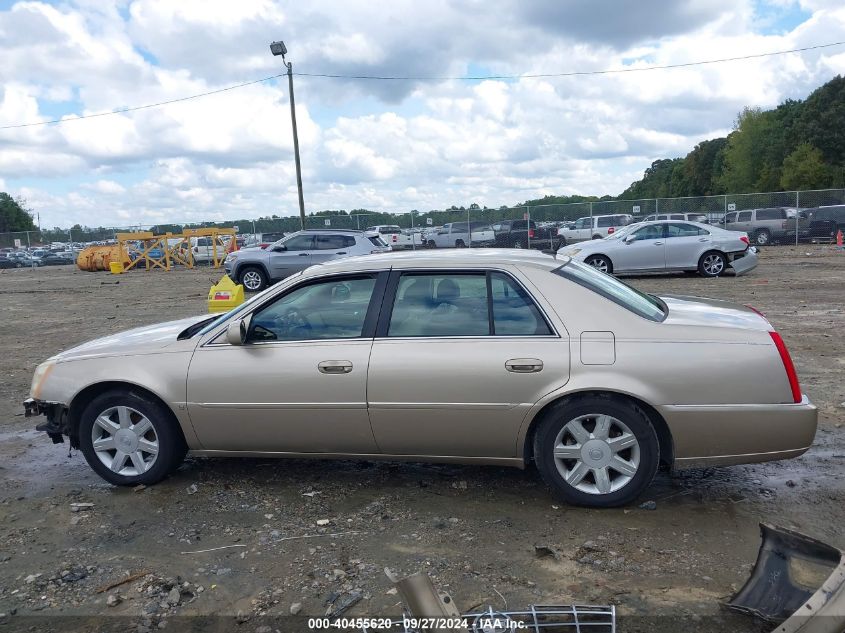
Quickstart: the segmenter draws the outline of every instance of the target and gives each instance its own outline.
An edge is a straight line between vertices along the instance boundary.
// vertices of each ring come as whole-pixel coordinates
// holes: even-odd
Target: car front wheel
[[[585,261],[586,264],[591,266],[602,272],[609,274],[612,274],[613,268],[611,261],[607,257],[600,255],[589,256]]]
[[[79,430],[80,448],[86,460],[95,472],[111,484],[125,486],[155,483],[163,479],[179,465],[186,452],[184,440],[171,413],[162,404],[132,392],[115,390],[107,392],[93,399],[84,410],[80,419]]]
[[[241,270],[238,276],[239,278],[239,283],[244,286],[245,289],[251,292],[256,292],[264,289],[267,285],[267,278],[265,273],[259,267],[250,266]]]
[[[595,395],[564,400],[552,407],[541,420],[534,439],[534,458],[543,479],[558,497],[569,504],[596,507],[616,507],[630,503],[639,497],[652,480],[657,470],[659,461],[659,446],[657,436],[645,412],[630,401],[603,395]]]
[[[754,237],[756,245],[763,246],[770,244],[771,240],[771,236],[768,230],[763,229],[756,232]]]

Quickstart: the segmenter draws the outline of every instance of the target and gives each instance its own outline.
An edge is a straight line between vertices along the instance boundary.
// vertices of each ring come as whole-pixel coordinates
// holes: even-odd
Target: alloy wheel
[[[247,290],[254,291],[260,288],[262,281],[261,276],[258,272],[253,270],[248,270],[242,277],[242,283]]]
[[[702,265],[706,273],[711,276],[718,276],[724,269],[724,261],[721,255],[713,253],[706,256],[703,261]]]
[[[597,257],[595,258],[591,258],[587,263],[591,266],[604,273],[608,273],[608,262],[602,258]]]
[[[98,415],[94,422],[91,432],[92,446],[98,459],[114,473],[124,476],[135,476],[143,474],[151,468],[157,459],[160,447],[158,435],[151,421],[144,415],[135,409],[125,406],[115,406],[107,409]]]
[[[636,474],[640,465],[640,447],[637,438],[626,424],[613,416],[602,414],[586,414],[570,420],[558,433],[553,446],[555,466],[566,483],[584,493],[595,495],[609,494],[624,488]]]

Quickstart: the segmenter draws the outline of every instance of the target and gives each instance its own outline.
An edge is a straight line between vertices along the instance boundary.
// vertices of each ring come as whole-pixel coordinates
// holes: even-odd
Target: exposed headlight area
[[[47,360],[39,365],[35,370],[31,384],[30,392],[31,396],[36,399],[40,398],[42,388],[47,378],[55,365],[55,360]]]

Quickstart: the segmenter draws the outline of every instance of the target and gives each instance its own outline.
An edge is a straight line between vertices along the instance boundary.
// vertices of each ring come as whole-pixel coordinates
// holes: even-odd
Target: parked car
[[[445,224],[436,232],[428,236],[426,245],[433,248],[460,248],[469,246],[476,247],[492,246],[495,241],[495,233],[489,224],[482,222],[455,222]]]
[[[225,260],[227,254],[226,250],[229,245],[229,239],[223,239],[219,236],[216,238],[210,236],[206,237],[190,237],[191,253],[194,261],[198,263],[212,263],[216,256],[217,262]]]
[[[558,235],[561,239],[561,245],[593,239],[600,239],[635,221],[633,216],[629,214],[616,214],[612,215],[603,215],[588,217],[583,217],[576,220],[574,229],[558,229]]]
[[[247,237],[244,242],[243,248],[265,248],[271,244],[280,240],[286,236],[285,232],[278,231],[280,232],[267,232],[254,234]]]
[[[495,246],[505,248],[526,248],[555,250],[561,243],[558,228],[553,226],[539,227],[534,220],[520,220],[504,220],[494,224],[493,229],[495,233]]]
[[[837,233],[840,229],[845,235],[845,205],[830,205],[804,210],[806,221],[806,230],[799,233],[799,237],[806,237],[812,240],[827,241],[835,241]],[[802,225],[799,224],[799,232]],[[794,240],[794,232],[792,234]]]
[[[25,409],[28,415],[47,414],[47,422],[37,427],[59,443],[66,435],[100,477],[115,485],[153,484],[171,473],[189,450],[198,455],[301,456],[450,462],[525,467],[532,460],[551,489],[567,503],[603,507],[631,503],[647,488],[661,462],[676,468],[717,466],[791,458],[803,454],[813,442],[818,412],[802,393],[786,347],[765,317],[750,307],[715,300],[646,294],[573,259],[512,250],[481,249],[462,251],[420,251],[412,256],[380,255],[344,259],[309,268],[219,317],[200,316],[108,335],[54,356],[36,368]]]
[[[316,264],[339,258],[389,251],[390,247],[385,244],[378,235],[350,230],[306,230],[293,233],[264,249],[247,249],[230,253],[224,261],[224,268],[229,277],[243,285],[247,291],[261,291],[269,285]]]
[[[20,268],[21,264],[15,259],[11,259],[7,257],[5,253],[0,253],[0,269]]]
[[[738,274],[745,274],[757,266],[757,253],[749,248],[749,239],[747,235],[700,223],[688,222],[661,222],[651,221],[631,225],[601,240],[595,240],[561,248],[557,254],[574,258],[607,273],[674,271],[696,271],[704,277],[716,277],[725,273],[729,266]]]
[[[62,265],[66,265],[75,263],[75,259],[72,254],[63,252],[47,253],[39,259],[39,265],[43,266]]]
[[[420,233],[402,229],[397,225],[376,225],[367,228],[366,232],[378,235],[385,243],[395,250],[410,249],[423,246],[423,240]]]
[[[650,215],[636,222],[659,221],[668,221],[672,220],[689,221],[704,223],[709,223],[707,214],[702,213],[673,213],[669,214],[656,214]]]
[[[791,231],[794,240],[794,218],[796,214],[795,210],[784,207],[773,207],[730,212],[725,215],[723,227],[727,229],[747,233],[756,245],[764,246],[774,242],[783,241]],[[793,218],[791,225],[789,218]]]

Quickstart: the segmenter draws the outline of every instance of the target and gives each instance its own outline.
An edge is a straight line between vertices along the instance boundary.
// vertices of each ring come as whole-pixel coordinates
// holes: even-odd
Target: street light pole
[[[270,44],[271,51],[274,56],[282,56],[283,63],[287,70],[291,116],[295,161],[301,228],[305,229],[305,215],[303,191],[297,125],[295,111],[295,100],[293,84],[292,63],[285,61],[285,56],[287,49],[282,41],[277,41]]]

